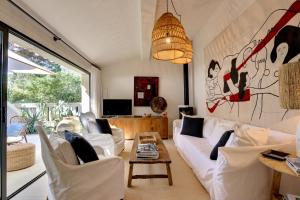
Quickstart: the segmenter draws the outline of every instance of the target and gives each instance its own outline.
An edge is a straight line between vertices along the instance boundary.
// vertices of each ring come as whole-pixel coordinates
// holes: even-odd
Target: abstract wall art
[[[274,123],[284,119],[293,112],[280,108],[279,101],[279,90],[278,85],[279,67],[283,64],[290,62],[297,62],[300,58],[300,0],[258,0],[219,35],[205,48],[206,84],[206,106],[209,114],[226,118],[237,119],[245,122],[256,121],[260,121],[260,123]]]
[[[153,98],[158,96],[159,77],[134,77],[134,106],[150,106],[150,103]]]

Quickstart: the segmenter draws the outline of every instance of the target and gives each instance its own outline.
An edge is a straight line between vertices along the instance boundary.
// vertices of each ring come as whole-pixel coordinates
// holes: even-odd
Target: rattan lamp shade
[[[184,28],[176,17],[174,17],[172,13],[166,12],[158,19],[154,26],[152,33],[152,54],[153,58],[160,60],[173,60],[179,58],[183,56],[185,52],[184,51],[186,43],[186,36]]]
[[[294,63],[290,63],[282,65],[279,72],[279,89],[280,103],[282,108],[293,109],[300,109],[300,62],[296,62]]]
[[[187,38],[186,41],[184,52],[185,52],[184,55],[180,58],[178,58],[170,61],[173,63],[176,64],[183,64],[190,63],[192,60],[193,52],[192,45],[192,41]]]

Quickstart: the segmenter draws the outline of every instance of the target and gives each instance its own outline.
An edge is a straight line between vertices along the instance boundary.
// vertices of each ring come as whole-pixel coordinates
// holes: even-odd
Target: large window
[[[16,195],[22,191],[22,188],[45,173],[45,168],[41,156],[41,150],[39,137],[34,128],[35,122],[42,121],[49,133],[55,130],[57,124],[65,117],[76,116],[81,112],[87,112],[90,108],[90,74],[86,71],[60,57],[28,39],[25,40],[15,34],[9,34],[7,56],[8,63],[7,80],[7,116],[6,123],[7,129],[6,136],[0,139],[6,139],[7,143],[6,157],[7,169],[6,180],[7,196],[12,199]]]
[[[64,116],[76,115],[83,110],[85,111],[89,110],[89,75],[83,71],[21,39],[13,35],[9,35],[8,66],[8,120],[15,115],[20,114],[25,117],[31,117],[35,113],[40,121],[41,119],[51,131]],[[19,112],[15,112],[16,108]]]

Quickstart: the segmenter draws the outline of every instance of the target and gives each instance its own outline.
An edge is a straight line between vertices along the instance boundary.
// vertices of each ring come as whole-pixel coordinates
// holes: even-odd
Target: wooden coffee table
[[[171,161],[167,150],[160,136],[157,132],[144,132],[146,133],[142,133],[136,134],[132,149],[130,154],[129,165],[130,165],[129,170],[128,183],[128,187],[132,187],[131,186],[132,179],[140,179],[161,178],[168,178],[169,184],[169,185],[173,185],[172,176],[170,167]],[[137,147],[139,143],[139,136],[141,136],[142,135],[153,135],[156,137],[157,141],[157,145],[159,152],[159,158],[157,159],[153,159],[153,160],[137,158],[136,153]],[[153,174],[137,175],[133,175],[133,165],[135,164],[166,164],[166,166],[167,174]]]

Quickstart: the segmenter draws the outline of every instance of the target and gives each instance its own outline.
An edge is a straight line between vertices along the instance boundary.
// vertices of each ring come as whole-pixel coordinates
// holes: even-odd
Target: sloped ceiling
[[[66,0],[62,1],[58,0],[15,0],[13,1],[52,30],[63,39],[93,62],[100,66],[108,66],[114,63],[133,58],[150,59],[151,34],[154,22],[162,13],[166,11],[166,0],[79,0],[75,1],[71,0]],[[173,0],[175,6],[178,13],[182,14],[182,22],[186,30],[188,36],[192,39],[214,12],[219,5],[224,0]],[[169,11],[174,12],[170,2],[169,4]]]

